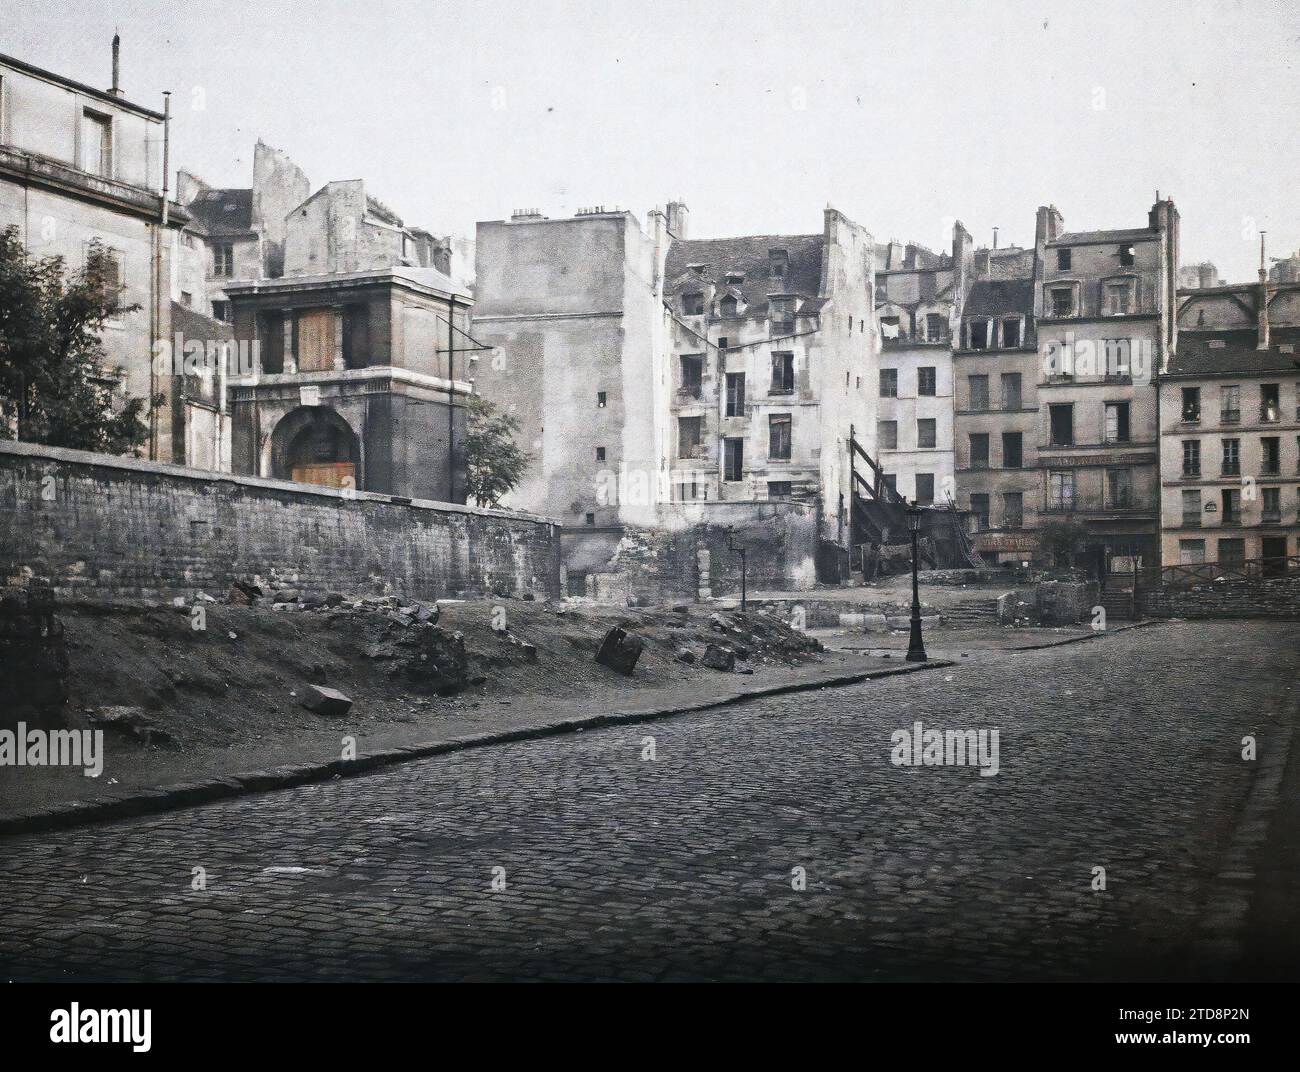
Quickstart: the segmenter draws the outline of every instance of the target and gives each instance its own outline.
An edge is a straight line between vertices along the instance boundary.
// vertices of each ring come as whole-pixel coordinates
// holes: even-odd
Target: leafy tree
[[[1053,520],[1041,525],[1039,532],[1041,547],[1051,555],[1053,563],[1057,565],[1070,565],[1073,557],[1082,547],[1087,536],[1087,530],[1077,522],[1068,520]]]
[[[109,370],[101,335],[106,320],[140,308],[122,304],[116,261],[103,244],[92,242],[84,270],[67,274],[62,257],[30,258],[14,226],[0,232],[0,405],[7,417],[17,417],[17,437],[24,441],[115,454],[134,452],[148,440],[149,430],[143,418],[147,399],[129,397],[114,411],[112,382],[122,374],[121,367]],[[9,421],[0,422],[0,438],[14,438],[14,429]]]
[[[465,467],[466,496],[482,507],[495,507],[506,494],[517,486],[532,457],[517,446],[513,435],[520,429],[517,420],[480,396],[468,397],[466,427],[461,454]]]

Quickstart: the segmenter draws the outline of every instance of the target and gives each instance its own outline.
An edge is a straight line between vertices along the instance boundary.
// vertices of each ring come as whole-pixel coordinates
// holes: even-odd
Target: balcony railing
[[[1225,424],[1232,424],[1239,423],[1241,418],[1240,409],[1236,408],[1230,409],[1222,409],[1220,415],[1220,423]]]
[[[1220,581],[1251,580],[1272,577],[1279,577],[1300,572],[1300,555],[1293,555],[1244,560],[1180,564],[1163,567],[1152,580],[1169,587],[1188,587]]]

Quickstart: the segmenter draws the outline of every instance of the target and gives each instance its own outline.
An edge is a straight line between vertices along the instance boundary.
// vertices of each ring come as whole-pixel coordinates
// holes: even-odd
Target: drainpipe
[[[157,399],[160,387],[158,370],[153,355],[153,348],[161,336],[163,289],[162,266],[162,249],[169,218],[169,185],[167,172],[169,165],[170,91],[164,91],[163,150],[160,220],[156,226],[153,248],[151,340],[150,351],[150,460],[158,461],[159,445],[159,417]]]

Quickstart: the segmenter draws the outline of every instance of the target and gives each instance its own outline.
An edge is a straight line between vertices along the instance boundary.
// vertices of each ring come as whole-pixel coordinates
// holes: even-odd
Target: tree
[[[7,417],[16,417],[16,430],[9,419],[0,423],[0,438],[18,438],[27,442],[116,454],[133,452],[148,440],[149,430],[142,416],[149,400],[128,397],[115,410],[113,384],[121,379],[122,368],[109,369],[100,334],[107,320],[140,308],[122,304],[117,264],[109,250],[97,241],[91,243],[84,270],[67,274],[62,257],[30,258],[14,226],[0,232],[0,405]]]
[[[506,494],[517,486],[531,458],[515,444],[514,435],[520,428],[517,420],[480,396],[468,397],[466,429],[461,452],[465,467],[465,482],[467,498],[484,507],[495,507]]]
[[[1087,535],[1087,530],[1077,522],[1069,520],[1053,520],[1042,525],[1039,531],[1041,546],[1050,554],[1055,565],[1070,565],[1073,557],[1083,545]]]

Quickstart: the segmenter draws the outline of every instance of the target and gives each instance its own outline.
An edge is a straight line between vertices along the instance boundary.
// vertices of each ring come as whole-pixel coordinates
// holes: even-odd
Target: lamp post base
[[[911,632],[908,651],[906,657],[906,661],[913,662],[923,662],[928,661],[928,656],[924,647],[921,630],[921,623],[918,617],[914,617],[911,622]]]

